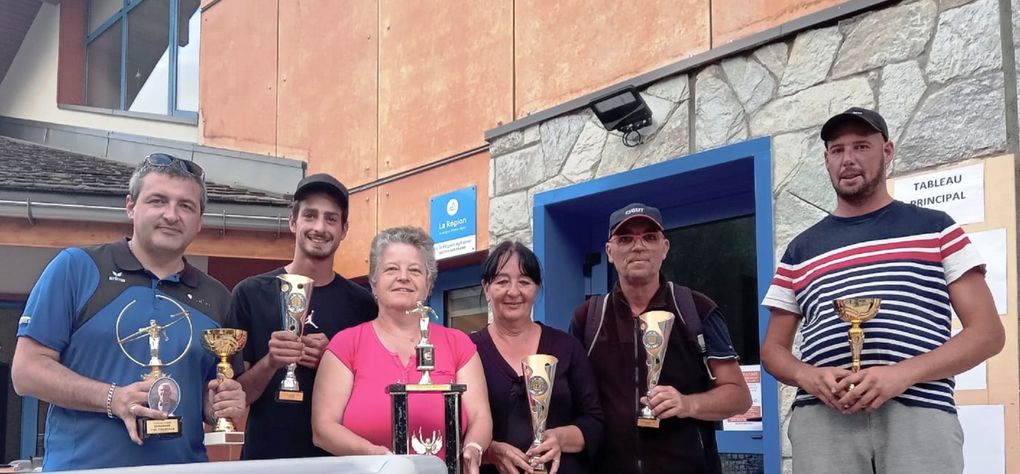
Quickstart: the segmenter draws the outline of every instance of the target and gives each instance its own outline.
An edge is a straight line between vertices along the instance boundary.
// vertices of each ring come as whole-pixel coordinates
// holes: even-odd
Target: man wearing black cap
[[[295,192],[289,225],[296,238],[293,261],[281,268],[246,279],[238,284],[233,293],[231,311],[241,328],[248,331],[248,342],[242,352],[247,370],[237,378],[245,389],[250,410],[242,459],[264,459],[321,456],[328,454],[313,445],[311,433],[311,398],[316,370],[324,348],[336,332],[375,318],[377,307],[369,291],[333,272],[335,253],[348,231],[348,191],[338,180],[327,174],[315,174],[302,179]],[[299,338],[282,328],[280,283],[276,277],[283,273],[304,275],[315,280],[303,335]],[[297,362],[296,376],[305,398],[296,402],[276,401],[276,393],[285,374],[284,366]]]
[[[787,248],[763,304],[771,310],[767,334],[761,348],[761,358],[767,370],[783,383],[799,387],[789,428],[795,472],[959,473],[963,471],[962,431],[956,415],[953,377],[1001,351],[1005,334],[984,277],[984,264],[962,229],[947,214],[894,200],[887,190],[886,173],[895,152],[884,119],[872,110],[854,108],[828,119],[820,133],[825,145],[825,163],[838,199],[835,211],[795,238]],[[878,313],[861,325],[865,334],[858,373],[851,373],[852,357],[846,338],[850,324],[842,320],[833,301],[851,298],[878,298]],[[799,326],[803,337],[799,359],[791,348]],[[959,334],[951,337],[953,309],[963,327]]]
[[[590,298],[575,310],[570,331],[584,343],[596,375],[605,417],[605,444],[593,472],[620,473],[721,473],[721,465],[715,438],[715,422],[744,412],[750,407],[751,398],[722,316],[714,302],[705,295],[665,280],[659,273],[669,248],[658,209],[641,203],[633,203],[611,214],[606,253],[618,272],[619,280],[609,294]],[[652,310],[663,310],[677,315],[670,335],[658,385],[647,393],[646,356],[637,316]],[[637,427],[638,409],[647,404],[660,421],[658,428]]]

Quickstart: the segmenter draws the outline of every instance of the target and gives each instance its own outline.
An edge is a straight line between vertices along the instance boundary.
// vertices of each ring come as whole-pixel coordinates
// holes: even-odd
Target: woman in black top
[[[554,474],[586,473],[601,440],[602,430],[602,415],[593,372],[579,341],[565,332],[531,321],[531,311],[542,280],[538,259],[529,249],[517,242],[504,241],[491,251],[482,268],[482,282],[486,298],[492,307],[493,321],[486,328],[470,335],[478,348],[488,386],[493,422],[493,441],[483,457],[482,473],[515,474],[522,471],[531,472],[530,460],[534,457]],[[531,354],[548,354],[558,358],[543,444],[532,448],[533,433],[520,360]]]

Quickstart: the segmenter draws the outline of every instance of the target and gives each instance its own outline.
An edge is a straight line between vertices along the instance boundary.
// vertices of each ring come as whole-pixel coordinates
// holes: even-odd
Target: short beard
[[[881,181],[881,176],[877,176],[873,179],[865,182],[858,189],[847,191],[842,190],[838,185],[833,188],[840,199],[851,205],[859,205],[868,201],[875,193]]]

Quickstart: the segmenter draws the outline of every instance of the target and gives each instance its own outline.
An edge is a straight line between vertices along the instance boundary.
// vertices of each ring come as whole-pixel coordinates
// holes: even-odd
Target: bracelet
[[[465,444],[464,448],[475,448],[478,452],[481,457],[484,453],[484,449],[478,443],[472,442],[470,442]]]
[[[112,406],[113,396],[117,385],[114,381],[110,386],[107,393],[105,406],[106,410],[106,415],[111,419],[115,418],[115,417],[112,411]]]

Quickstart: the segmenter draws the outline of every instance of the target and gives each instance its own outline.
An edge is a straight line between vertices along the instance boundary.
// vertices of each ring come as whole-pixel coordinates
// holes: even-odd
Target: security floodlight
[[[610,131],[619,131],[623,133],[624,144],[628,146],[635,146],[641,143],[641,135],[638,130],[651,124],[652,113],[638,91],[631,85],[623,89],[615,91],[591,101],[590,106],[597,117],[606,129]]]

